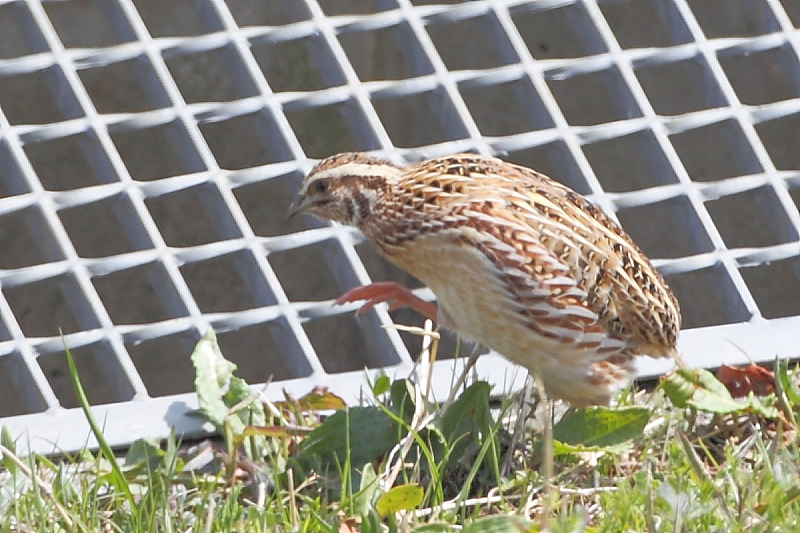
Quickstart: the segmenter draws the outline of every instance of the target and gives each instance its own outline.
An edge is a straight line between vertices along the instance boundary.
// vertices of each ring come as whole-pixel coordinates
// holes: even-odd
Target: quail
[[[534,170],[491,157],[469,154],[440,157],[403,167],[363,153],[343,153],[320,161],[303,181],[290,213],[304,213],[358,228],[381,255],[428,286],[436,296],[438,306],[421,300],[396,283],[378,283],[354,289],[339,299],[338,303],[367,300],[360,312],[382,302],[413,307],[465,339],[481,343],[538,376],[552,398],[564,399],[574,406],[605,405],[634,378],[636,356],[677,357],[676,343],[681,324],[679,304],[663,278],[620,225],[582,195]]]

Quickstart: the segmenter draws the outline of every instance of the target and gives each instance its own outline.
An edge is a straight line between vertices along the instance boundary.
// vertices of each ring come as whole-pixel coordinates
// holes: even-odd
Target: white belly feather
[[[436,296],[440,306],[446,314],[447,323],[443,324],[463,337],[486,345],[531,370],[537,365],[534,360],[546,355],[558,355],[564,348],[562,344],[537,334],[523,323],[518,307],[503,281],[502,274],[496,266],[477,249],[439,234],[434,237],[420,236],[398,256],[403,260],[390,256],[391,260],[429,286]]]

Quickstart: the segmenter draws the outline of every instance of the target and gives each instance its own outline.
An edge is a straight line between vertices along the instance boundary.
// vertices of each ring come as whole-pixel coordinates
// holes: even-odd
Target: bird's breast
[[[519,306],[507,285],[502,271],[495,265],[475,246],[470,245],[467,237],[458,228],[429,235],[421,235],[414,239],[397,245],[382,243],[378,247],[391,262],[419,279],[433,291],[448,320],[444,325],[466,339],[482,343],[527,367],[535,366],[530,359],[534,352],[556,354],[562,347],[557,341],[537,336],[526,324]]]

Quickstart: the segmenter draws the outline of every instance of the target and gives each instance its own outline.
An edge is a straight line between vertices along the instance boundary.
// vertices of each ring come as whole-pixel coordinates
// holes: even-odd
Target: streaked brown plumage
[[[678,303],[666,283],[622,228],[601,210],[574,191],[530,169],[485,156],[466,154],[442,157],[403,167],[360,153],[345,153],[322,160],[305,179],[293,210],[358,227],[382,255],[429,286],[438,298],[440,323],[468,339],[482,343],[541,377],[550,394],[578,406],[609,403],[613,395],[631,380],[634,370],[633,360],[637,355],[673,356],[681,321]],[[368,305],[394,298],[377,296]]]

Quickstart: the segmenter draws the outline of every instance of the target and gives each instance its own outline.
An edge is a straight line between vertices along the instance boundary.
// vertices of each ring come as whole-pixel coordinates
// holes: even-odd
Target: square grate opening
[[[97,293],[113,323],[120,324],[147,324],[187,316],[188,310],[181,300],[175,287],[170,283],[169,276],[163,266],[157,262],[120,270],[94,277],[92,282]],[[131,298],[131,294],[136,294],[137,298]]]
[[[769,319],[797,316],[800,312],[800,300],[793,298],[785,298],[786,293],[795,295],[800,293],[800,261],[796,257],[747,268],[743,268],[741,273],[757,304],[763,316]]]
[[[61,334],[68,334],[99,327],[99,320],[92,312],[87,296],[75,277],[70,274],[62,274],[35,281],[28,280],[17,285],[7,285],[3,287],[3,294],[14,318],[14,322],[26,337],[57,337]]]
[[[368,123],[355,102],[349,99],[348,101],[323,106],[305,107],[296,110],[286,109],[286,116],[304,152],[313,158],[323,158],[331,149],[334,153],[350,151],[365,151],[375,149],[379,146],[376,141],[369,133]],[[360,136],[357,132],[364,132]]]
[[[383,99],[380,94],[373,102],[376,112],[392,143],[396,146],[406,148],[437,144],[467,138],[468,134],[466,127],[461,126],[457,111],[452,105],[443,87],[437,87],[423,92],[399,95],[387,95]]]
[[[433,74],[434,70],[408,22],[389,26],[366,30],[348,32],[346,26],[338,35],[338,39],[352,67],[361,81],[400,80]],[[363,54],[364,49],[372,50],[370,54]]]
[[[572,126],[589,126],[618,121],[643,116],[630,90],[624,81],[618,69],[612,68],[586,72],[579,71],[568,74],[562,71],[553,72],[548,79],[549,87],[566,121]]]
[[[422,325],[422,317],[406,309],[388,313],[384,305],[355,317],[356,305],[336,307],[331,301],[348,289],[376,280],[398,280],[429,301],[435,295],[378,255],[358,232],[306,216],[285,218],[300,181],[318,159],[343,150],[371,150],[398,163],[465,151],[491,154],[538,170],[586,195],[616,217],[662,271],[682,304],[684,323],[679,349],[690,365],[709,366],[800,356],[796,332],[800,324],[800,54],[800,6],[789,0],[571,0],[551,2],[428,0],[44,0],[0,2],[0,275],[0,421],[32,451],[74,450],[86,442],[88,430],[72,394],[65,366],[64,343],[76,357],[80,375],[114,445],[122,446],[137,438],[203,434],[201,422],[187,414],[197,406],[189,354],[209,326],[241,376],[277,400],[284,389],[298,396],[321,384],[353,402],[361,393],[365,372],[407,376],[420,349],[421,338],[392,328],[393,324]],[[447,376],[472,349],[445,333],[436,370]],[[517,370],[490,352],[479,361],[480,376],[503,386]],[[659,375],[668,363],[644,359],[640,367],[643,376]]]
[[[355,287],[357,283],[355,274],[351,269],[340,244],[336,239],[327,239],[304,246],[271,253],[268,259],[290,301],[332,300],[344,292]],[[298,269],[309,273],[307,279],[297,275]]]
[[[631,134],[591,143],[582,147],[586,157],[602,187],[609,192],[627,192],[678,183],[679,179],[667,156],[662,150],[657,139],[651,130],[643,130]]]
[[[198,126],[204,140],[220,168],[228,170],[240,170],[283,161],[287,160],[290,155],[270,115],[262,111],[230,117],[221,118],[205,122],[201,122]],[[240,139],[255,139],[259,142],[243,143]]]
[[[678,115],[725,106],[727,102],[705,58],[700,53],[691,57],[669,62],[650,62],[645,60],[634,66],[637,78],[655,112],[660,115]],[[681,98],[675,98],[678,93]]]
[[[778,47],[761,50],[747,50],[736,47],[718,52],[720,64],[740,101],[747,105],[761,105],[800,97],[800,62],[790,46],[786,44]]]
[[[487,69],[495,68],[519,62],[519,60],[504,31],[491,11],[487,13],[467,18],[455,19],[451,16],[431,17],[426,20],[426,28],[441,59],[448,71]]]
[[[670,259],[693,256],[714,251],[714,246],[687,196],[677,196],[663,201],[617,210],[617,216],[623,227],[650,259]],[[648,224],[643,224],[642,220],[648,220]]]
[[[800,112],[788,115],[769,119],[755,125],[756,131],[773,164],[777,170],[793,171],[800,168],[800,153],[797,149],[794,136],[800,129]]]
[[[554,124],[547,111],[529,80],[525,78],[497,84],[481,84],[465,82],[459,88],[466,105],[481,134],[491,137],[499,137],[552,128]]]
[[[693,38],[686,22],[683,18],[676,3],[656,0],[628,0],[623,2],[613,1],[603,1],[599,3],[600,8],[619,45],[624,49],[649,48],[663,48],[691,43]],[[647,25],[641,22],[647,20]]]
[[[0,358],[0,383],[4,392],[4,400],[0,405],[0,414],[3,418],[43,412],[47,409],[47,404],[40,392],[38,387],[28,370],[27,364],[18,352],[11,352]],[[10,339],[8,335],[4,340]]]
[[[669,139],[692,180],[699,181],[715,181],[733,177],[759,173],[763,170],[754,150],[744,133],[741,125],[734,118],[694,128],[671,135]]]
[[[276,92],[314,91],[333,86],[343,85],[347,82],[338,67],[332,52],[322,39],[312,35],[293,39],[279,40],[270,39],[270,34],[265,39],[253,40],[250,48],[257,63],[272,91]]]
[[[31,72],[10,72],[0,76],[0,105],[3,109],[5,118],[10,125],[37,124],[47,124],[84,116],[76,98],[65,78],[64,72],[57,66],[50,66]]]
[[[78,256],[84,258],[102,258],[154,248],[154,244],[147,234],[146,230],[129,197],[123,194],[119,194],[92,202],[68,206],[57,211],[59,218]],[[42,242],[40,237],[36,242]]]
[[[7,270],[23,268],[50,262],[55,262],[66,258],[59,250],[57,240],[48,226],[43,214],[36,206],[31,206],[0,216],[0,247],[3,251],[0,257],[0,268]]]
[[[531,57],[538,60],[576,58],[605,53],[608,49],[601,36],[583,5],[578,2],[568,3],[563,6],[541,8],[542,3],[528,2],[511,8],[510,13],[513,22]]]
[[[96,376],[97,379],[82,383],[89,402],[93,405],[98,405],[129,401],[134,397],[134,390],[124,373],[109,344],[101,341],[88,346],[74,347],[70,351],[79,375]],[[78,408],[79,404],[73,387],[65,354],[61,351],[41,355],[36,359],[61,406],[67,408]]]

